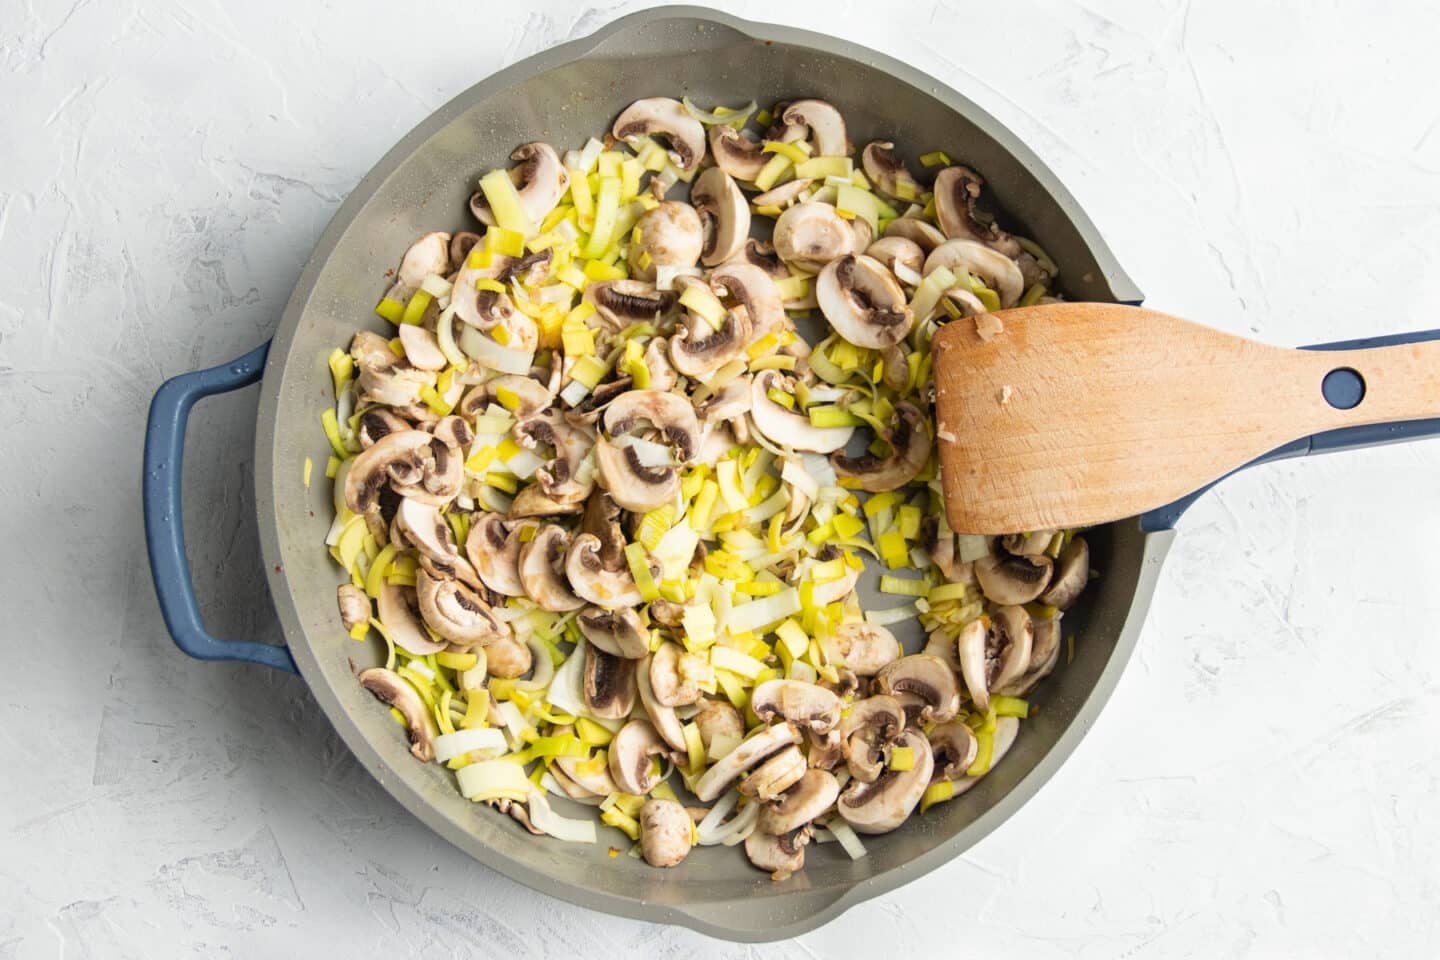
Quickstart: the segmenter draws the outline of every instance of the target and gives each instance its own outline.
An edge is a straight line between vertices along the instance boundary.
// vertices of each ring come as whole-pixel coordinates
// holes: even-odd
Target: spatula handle
[[[1314,453],[1373,446],[1440,435],[1440,330],[1429,330],[1308,346],[1300,350],[1320,355],[1301,361],[1307,375],[1316,378],[1327,419],[1334,417],[1338,424],[1272,450],[1242,467]],[[1141,527],[1148,531],[1169,529],[1195,500],[1224,477],[1179,500],[1142,515]]]

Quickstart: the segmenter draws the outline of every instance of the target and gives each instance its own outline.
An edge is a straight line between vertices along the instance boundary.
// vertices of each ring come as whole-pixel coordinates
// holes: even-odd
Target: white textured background
[[[501,66],[596,27],[637,3],[440,3],[408,16],[397,3],[0,0],[0,529],[6,534],[0,594],[7,683],[0,705],[0,957],[341,956],[584,956],[896,956],[1433,956],[1440,927],[1439,441],[1271,466],[1233,479],[1187,514],[1136,658],[1095,730],[1053,781],[1002,829],[956,862],[797,941],[748,949],[564,906],[488,872],[427,833],[358,769],[297,681],[252,667],[190,663],[166,639],[144,564],[137,486],[145,405],[163,377],[238,356],[271,332],[309,248],[346,192],[395,139],[449,97]],[[734,12],[836,32],[910,62],[973,97],[1029,142],[1085,205],[1154,306],[1286,345],[1440,325],[1440,84],[1435,79],[1440,16],[1434,3],[1109,0],[881,3],[727,3]],[[192,422],[186,496],[198,585],[216,633],[277,639],[259,567],[251,491],[254,390],[204,404]]]

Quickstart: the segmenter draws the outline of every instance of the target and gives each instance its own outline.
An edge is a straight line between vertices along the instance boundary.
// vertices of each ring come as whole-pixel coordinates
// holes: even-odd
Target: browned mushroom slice
[[[883,459],[868,452],[856,457],[847,456],[843,451],[835,451],[829,458],[838,475],[858,478],[862,489],[871,492],[893,491],[914,479],[929,461],[932,443],[926,423],[926,416],[910,403],[902,402],[894,406],[894,427],[883,436],[891,450]]]
[[[738,253],[748,236],[751,220],[749,203],[733,179],[720,167],[712,167],[700,174],[692,186],[690,201],[699,217],[703,233],[702,262],[708,266],[718,265]]]
[[[587,607],[578,615],[577,622],[582,633],[590,644],[612,655],[629,659],[642,659],[649,651],[650,636],[639,616],[632,608],[622,608],[609,610],[598,607]]]
[[[937,218],[947,237],[982,243],[1009,258],[1019,255],[1021,250],[1017,242],[993,222],[983,222],[976,216],[976,207],[983,185],[983,179],[974,171],[962,164],[944,168],[936,177],[934,185],[934,200]]]
[[[1013,534],[1005,535],[1000,538],[1000,544],[1005,551],[1011,554],[1025,556],[1042,554],[1046,552],[1054,537],[1054,530],[1045,530],[1024,534]]]
[[[868,255],[844,255],[828,263],[821,272],[816,282],[816,296],[821,310],[837,333],[850,343],[867,348],[884,348],[902,341],[914,324],[914,316],[896,279],[881,262]]]
[[[704,126],[689,113],[681,102],[670,98],[657,97],[638,100],[622,111],[611,130],[615,139],[631,141],[644,135],[659,140],[666,145],[671,161],[683,171],[688,172],[697,168],[706,153],[706,138]]]
[[[407,422],[383,407],[373,407],[361,414],[357,423],[357,435],[363,449],[367,449],[388,435],[407,431],[412,429]]]
[[[617,332],[636,323],[648,322],[655,323],[674,308],[677,298],[676,292],[658,290],[651,284],[638,280],[621,279],[587,284],[582,300],[592,304],[600,316]]]
[[[1039,601],[1064,611],[1070,607],[1088,584],[1090,564],[1088,543],[1081,537],[1075,537],[1064,549],[1056,562],[1054,576],[1045,591],[1039,597]]]
[[[520,446],[547,460],[536,472],[536,481],[548,497],[560,501],[579,501],[589,496],[594,487],[594,480],[584,475],[580,469],[581,463],[592,450],[595,440],[590,428],[570,422],[557,408],[550,408],[536,415],[517,421],[511,431]]]
[[[429,711],[415,689],[397,674],[387,669],[376,667],[362,671],[358,676],[360,684],[382,702],[398,710],[404,718],[413,756],[423,762],[431,762],[434,758],[433,740],[434,736]]]
[[[620,719],[629,715],[634,707],[636,696],[636,661],[622,658],[601,650],[591,643],[585,646],[585,660],[583,666],[583,692],[586,705],[595,716],[605,719]]]
[[[345,478],[345,504],[353,513],[365,514],[378,506],[378,494],[381,488],[393,480],[408,485],[422,482],[427,471],[433,472],[435,468],[434,452],[432,447],[433,437],[423,431],[405,430],[386,435],[356,456],[351,463]]]
[[[887,236],[873,242],[865,249],[865,254],[883,264],[904,286],[914,288],[920,283],[925,255],[919,246],[913,241],[903,237]]]
[[[1051,581],[1052,561],[1046,556],[1019,556],[1001,554],[982,557],[974,562],[974,574],[986,598],[995,604],[1010,605],[1027,603],[1037,599]]]
[[[885,666],[876,676],[876,688],[880,693],[895,696],[910,709],[907,697],[914,698],[917,703],[918,720],[922,723],[943,722],[954,717],[959,710],[959,686],[954,673],[945,662],[935,657],[923,654],[915,654],[902,657]]]
[[[348,631],[369,620],[372,614],[371,600],[362,589],[349,582],[339,585],[337,592],[337,599],[341,617],[342,626]]]
[[[688,854],[693,844],[693,822],[689,814],[681,804],[674,800],[659,798],[647,799],[640,811],[639,821],[641,853],[648,864],[657,867],[670,867],[680,863]]]
[[[747,139],[738,131],[726,124],[717,124],[709,127],[708,136],[710,150],[718,168],[734,178],[745,181],[754,181],[770,158],[762,152],[761,145]]]
[[[389,633],[391,639],[398,648],[414,656],[425,656],[447,649],[449,642],[435,640],[424,630],[416,589],[391,583],[382,579],[376,602],[378,619]]]
[[[687,310],[683,324],[677,325],[669,343],[669,359],[676,370],[689,377],[701,377],[718,369],[738,357],[752,337],[752,326],[749,311],[743,306],[736,306],[727,310],[718,328],[712,326],[708,320],[696,313]],[[696,279],[688,282],[702,283]]]
[[[839,723],[843,704],[835,694],[815,684],[800,680],[778,678],[765,681],[757,686],[752,693],[750,707],[763,723],[781,717],[799,727],[807,727],[822,733],[832,729]]]
[[[887,197],[904,201],[914,201],[922,192],[919,184],[900,159],[895,155],[893,141],[871,141],[862,151],[862,165],[866,177],[879,193]]]
[[[649,676],[656,700],[662,705],[670,707],[686,706],[699,702],[701,692],[697,683],[698,667],[704,660],[684,650],[678,643],[664,642],[657,648],[650,661]]]
[[[762,808],[756,826],[758,832],[776,835],[786,834],[811,822],[835,804],[840,790],[838,779],[828,771],[811,768],[789,789]]]

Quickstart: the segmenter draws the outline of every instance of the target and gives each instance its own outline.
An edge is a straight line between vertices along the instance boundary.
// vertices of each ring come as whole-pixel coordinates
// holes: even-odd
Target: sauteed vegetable
[[[930,340],[941,323],[964,323],[984,340],[1005,334],[993,311],[1050,298],[1059,270],[1036,244],[1004,231],[981,207],[982,177],[937,150],[910,167],[889,141],[852,149],[841,112],[821,99],[705,111],[684,100],[651,97],[628,106],[606,137],[561,154],[545,142],[520,145],[509,168],[486,173],[468,204],[478,229],[423,234],[406,250],[376,311],[394,326],[393,338],[364,330],[330,356],[337,403],[323,412],[337,512],[326,543],[351,580],[338,588],[341,620],[353,639],[384,642],[385,665],[360,671],[358,681],[391,708],[417,760],[447,765],[464,795],[506,811],[528,830],[576,842],[602,842],[593,817],[559,813],[551,798],[579,801],[635,843],[630,853],[660,867],[679,864],[695,845],[743,845],[749,861],[780,879],[802,868],[808,842],[837,841],[852,858],[866,855],[859,834],[880,834],[966,791],[1005,756],[1031,706],[1023,699],[1060,659],[1063,617],[1091,575],[1086,541],[1072,531],[1031,531],[1001,538],[958,535],[945,525],[934,451]],[[862,611],[855,589],[866,563],[882,565],[878,588],[896,604]],[[906,654],[888,626],[917,618],[930,637],[923,650]]]

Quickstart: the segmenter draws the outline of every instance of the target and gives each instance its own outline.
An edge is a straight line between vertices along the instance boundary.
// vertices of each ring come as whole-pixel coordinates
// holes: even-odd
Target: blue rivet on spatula
[[[1326,374],[1322,382],[1322,394],[1329,405],[1337,409],[1347,410],[1356,407],[1364,398],[1366,387],[1363,377],[1354,369],[1346,367],[1335,369]]]

